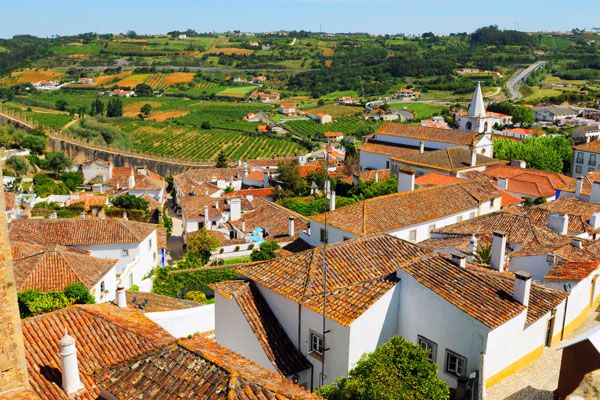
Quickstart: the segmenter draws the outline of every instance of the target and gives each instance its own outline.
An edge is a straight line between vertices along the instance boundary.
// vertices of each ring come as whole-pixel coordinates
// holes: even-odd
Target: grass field
[[[335,104],[330,104],[322,106],[313,108],[303,109],[304,111],[315,114],[320,112],[324,112],[330,115],[335,119],[342,117],[353,116],[364,111],[364,108],[359,106],[343,106]]]
[[[340,91],[329,93],[328,94],[321,97],[323,100],[327,101],[331,101],[339,99],[341,97],[349,96],[355,98],[353,99],[358,99],[359,97],[358,93],[355,91],[349,90],[351,91]]]
[[[419,120],[422,119],[427,119],[432,117],[434,113],[439,113],[443,110],[442,106],[435,105],[427,103],[406,103],[394,103],[390,104],[390,107],[396,109],[405,109],[405,108],[414,112],[416,116],[415,118]]]
[[[85,44],[77,42],[73,42],[75,43],[70,43],[55,47],[51,50],[56,54],[100,54],[102,49],[103,45],[99,43],[89,43]]]
[[[230,160],[250,159],[295,154],[305,151],[300,145],[286,139],[281,139],[244,134],[237,132],[214,129],[208,130],[203,130],[188,126],[179,126],[175,124],[164,124],[141,121],[119,124],[122,129],[130,134],[132,149],[169,157],[191,160],[214,160],[220,151],[224,151]]]
[[[235,86],[233,87],[228,87],[221,91],[216,94],[220,96],[237,97],[244,97],[246,96],[256,89],[256,86]]]
[[[376,122],[367,122],[361,117],[348,117],[338,119],[328,124],[320,124],[311,120],[295,121],[289,121],[284,125],[293,133],[306,137],[317,139],[321,138],[323,132],[331,131],[334,132],[341,132],[346,135],[354,136],[358,136],[374,132],[379,127],[380,123]]]
[[[583,80],[566,80],[555,76],[549,75],[547,75],[544,80],[543,83],[550,84],[562,84],[581,85],[585,85],[587,81]]]
[[[60,130],[65,124],[69,122],[72,118],[69,114],[64,114],[45,112],[37,112],[24,110],[21,105],[14,104],[10,103],[3,103],[2,106],[3,107],[13,110],[41,124],[49,127],[56,130]]]

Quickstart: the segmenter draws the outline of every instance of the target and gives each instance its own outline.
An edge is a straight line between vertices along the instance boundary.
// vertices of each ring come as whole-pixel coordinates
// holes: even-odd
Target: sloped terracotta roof
[[[526,310],[526,307],[514,300],[509,293],[500,292],[487,279],[483,279],[473,272],[455,265],[441,256],[435,256],[430,258],[423,258],[411,263],[400,264],[400,268],[409,274],[420,283],[456,307],[482,323],[489,328],[494,329]]]
[[[585,196],[590,196],[592,191],[593,181],[597,181],[600,177],[600,172],[591,172],[586,175],[582,177],[582,189],[581,194]],[[574,181],[564,186],[562,190],[563,192],[576,193],[577,181],[578,180],[574,180]]]
[[[59,353],[59,342],[66,328],[69,335],[75,338],[78,350],[80,377],[85,389],[79,394],[78,399],[96,400],[100,394],[100,390],[95,379],[90,374],[97,369],[131,359],[132,357],[152,351],[176,340],[170,334],[135,310],[118,308],[109,303],[97,305],[72,306],[36,317],[25,319],[22,323],[27,363],[32,388],[42,399],[55,400],[67,400],[71,398],[60,387],[61,377],[61,369]]]
[[[38,400],[41,398],[35,392],[29,389],[18,389],[8,392],[0,393],[0,400]]]
[[[254,283],[237,280],[239,281],[227,281],[210,285],[214,290],[226,297],[234,299],[260,344],[267,357],[273,366],[286,377],[311,368],[311,364],[297,349],[285,332],[268,304]]]
[[[268,186],[267,188],[261,188],[243,189],[228,193],[224,193],[222,197],[226,198],[231,197],[243,197],[247,196],[260,197],[268,197],[272,196],[273,188]]]
[[[578,281],[584,279],[600,267],[600,261],[594,261],[592,262],[559,262],[545,275],[544,280],[574,280]]]
[[[201,304],[196,302],[184,299],[175,298],[167,296],[145,292],[136,292],[126,291],[126,296],[128,304],[132,307],[136,307],[133,301],[134,297],[137,303],[144,300],[148,300],[144,308],[144,312],[158,312],[169,311],[193,308],[201,306]]]
[[[597,141],[591,141],[591,142],[575,146],[575,149],[581,151],[595,153],[600,153],[600,141],[595,140]]]
[[[108,204],[108,196],[99,194],[89,195],[91,194],[86,194],[74,199],[70,199],[67,203],[67,205],[70,205],[79,203],[83,203],[85,211],[88,211],[95,207],[101,207]]]
[[[506,191],[501,190],[502,208],[522,203],[523,199],[519,197],[515,196],[514,196]]]
[[[11,210],[15,208],[15,201],[16,197],[14,192],[6,192],[5,190],[4,194],[6,210]]]
[[[83,283],[87,288],[91,288],[101,280],[104,275],[114,268],[118,260],[103,259],[59,248],[49,249],[39,253],[18,259],[14,263],[15,281],[19,292],[31,289],[43,291],[63,291],[70,283]]]
[[[148,202],[148,210],[154,210],[159,209],[161,208],[161,204],[151,195],[147,193],[145,193],[140,197],[144,200]]]
[[[533,323],[548,313],[559,305],[569,294],[543,285],[536,282],[532,282],[530,293],[530,297],[527,309],[527,323]],[[503,274],[489,268],[468,265],[469,270],[477,275],[504,296],[512,296],[514,289],[514,282],[515,278],[513,273]]]
[[[12,253],[13,261],[19,260],[19,259],[41,253],[48,249],[50,246],[45,246],[37,243],[22,241],[11,240],[11,249]],[[82,252],[82,254],[89,254],[88,251],[76,249]]]
[[[553,196],[556,190],[561,190],[566,186],[575,182],[575,179],[569,177],[558,173],[531,169],[527,169],[505,165],[488,166],[483,173],[487,176],[497,179],[504,178],[508,179],[508,191],[536,197],[544,197]]]
[[[188,170],[173,177],[174,183],[184,194],[194,193],[195,189],[203,183],[210,183],[217,180],[242,179],[244,167],[232,167],[230,168],[201,168]]]
[[[195,219],[204,218],[205,212],[205,206],[208,206],[208,210],[209,218],[220,218],[223,210],[221,208],[224,207],[224,201],[203,195],[198,196],[185,196],[180,201],[180,205],[184,214],[187,219]],[[216,209],[215,205],[219,202],[220,208]]]
[[[416,154],[419,154],[419,149],[411,147],[405,147],[389,145],[371,142],[367,142],[361,146],[360,151],[365,152],[379,154],[388,156],[393,157],[404,157]]]
[[[500,193],[488,182],[466,181],[448,185],[423,188],[408,192],[396,193],[364,200],[335,210],[327,214],[329,225],[347,232],[359,235],[388,232],[457,213],[476,207],[483,202],[500,197]],[[324,222],[325,214],[321,214],[311,218],[315,221]]]
[[[327,317],[347,327],[382,296],[393,287],[394,275],[398,264],[429,253],[412,243],[387,235],[379,234],[328,245],[327,250],[327,289],[328,297]],[[318,313],[322,313],[322,303],[323,289],[322,282],[323,248],[320,247],[286,257],[235,268],[239,274],[271,290]]]
[[[289,400],[319,399],[321,398],[294,384],[279,374],[267,370],[238,354],[209,339],[197,335],[189,339],[182,340],[153,352],[143,354],[117,366],[99,371],[95,376],[100,386],[119,399],[143,399],[152,400],[181,398],[186,399],[261,400],[272,399]]]
[[[600,212],[600,205],[583,201],[573,197],[568,198],[566,197],[561,197],[554,201],[539,205],[532,209],[543,210],[547,212],[556,212],[570,215],[570,219],[576,219],[573,217],[578,217],[581,222],[587,224],[591,232],[591,226],[589,226],[589,221],[593,213]],[[582,225],[581,230],[586,229],[586,227]]]
[[[165,186],[165,181],[161,177],[153,173],[148,175],[138,174],[135,175],[135,185],[133,190],[139,190],[158,191],[162,190]]]
[[[470,165],[471,157],[471,151],[463,148],[449,148],[444,149],[419,153],[405,157],[395,157],[394,160],[410,166],[417,166],[446,171],[459,171],[465,169],[476,168]],[[498,160],[477,153],[476,162],[476,167],[497,165],[506,163],[506,161]]]
[[[467,146],[472,144],[479,138],[480,134],[476,132],[466,132],[450,129],[434,128],[415,125],[403,124],[391,122],[385,122],[375,134],[379,134],[411,138],[421,140],[432,141]]]
[[[138,243],[142,241],[156,229],[156,225],[148,223],[112,218],[110,219],[77,219],[17,220],[10,224],[10,239],[38,243],[48,245],[59,244],[67,246],[124,243]]]
[[[438,186],[450,184],[464,181],[463,179],[453,176],[439,173],[435,172],[431,172],[418,177],[415,180],[415,186],[425,186],[429,185]]]

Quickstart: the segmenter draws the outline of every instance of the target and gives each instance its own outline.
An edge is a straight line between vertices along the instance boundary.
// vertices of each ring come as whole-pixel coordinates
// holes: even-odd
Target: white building
[[[491,133],[495,124],[502,125],[510,124],[512,121],[512,117],[508,115],[504,114],[490,112],[486,112],[485,106],[481,89],[480,83],[478,82],[467,113],[458,113],[456,116],[456,121],[460,130],[463,131],[485,133]]]
[[[418,242],[428,239],[432,231],[458,222],[499,210],[501,206],[501,194],[490,183],[469,181],[414,190],[415,171],[400,171],[398,186],[399,193],[367,199],[335,210],[335,192],[331,196],[332,211],[312,217],[309,229],[301,234],[301,238],[312,246],[320,246],[326,242],[335,243],[369,234],[384,233],[413,242]]]
[[[360,169],[388,169],[391,157],[401,157],[422,152],[452,148],[475,149],[477,153],[490,157],[493,155],[493,142],[490,134],[481,134],[477,132],[465,132],[454,130],[388,122],[383,124],[377,132],[360,149]]]
[[[577,178],[586,175],[586,174],[598,171],[598,167],[600,166],[600,141],[591,141],[591,142],[578,145],[573,148],[572,177]]]
[[[570,107],[563,107],[552,105],[547,106],[539,107],[535,109],[535,120],[542,122],[554,122],[576,117],[579,113],[578,111]]]
[[[588,142],[600,139],[600,125],[591,125],[589,126],[583,126],[575,128],[572,133],[572,139],[576,142]]]
[[[188,170],[173,177],[173,183],[176,195],[178,201],[184,196],[192,194],[200,195],[217,196],[224,190],[231,186],[234,190],[240,190],[242,186],[244,169],[241,165],[237,167],[223,168],[201,168]]]
[[[328,284],[325,329],[323,333],[323,296],[321,271],[324,254],[323,247],[255,265],[237,268],[238,273],[250,281],[228,281],[212,285],[216,294],[216,338],[218,342],[240,352],[254,361],[268,368],[283,362],[283,355],[273,350],[277,346],[287,347],[286,357],[294,356],[298,366],[296,373],[300,384],[313,389],[332,382],[348,373],[364,353],[372,351],[397,334],[431,351],[431,359],[439,365],[439,376],[453,388],[457,387],[457,379],[477,372],[479,391],[505,377],[525,362],[541,354],[547,341],[561,332],[560,320],[565,294],[533,283],[526,273],[510,276],[466,265],[463,259],[450,260],[431,254],[418,246],[388,235],[373,235],[331,245],[327,251]],[[267,333],[276,328],[284,331],[288,339],[272,336]],[[548,333],[547,324],[554,314],[557,322]],[[303,357],[312,364],[312,368],[303,370]],[[320,373],[324,362],[324,380]]]
[[[59,219],[33,220],[15,220],[10,227],[10,237],[12,241],[19,241],[32,242],[47,246],[60,245],[88,251],[91,256],[103,259],[118,260],[115,266],[118,279],[126,288],[136,284],[143,291],[150,291],[152,287],[152,279],[147,276],[160,262],[159,258],[160,250],[158,245],[157,226],[153,224],[117,219]]]
[[[84,185],[94,181],[104,182],[112,178],[112,173],[113,167],[112,163],[100,160],[94,160],[94,161],[81,165],[81,171],[84,178]]]

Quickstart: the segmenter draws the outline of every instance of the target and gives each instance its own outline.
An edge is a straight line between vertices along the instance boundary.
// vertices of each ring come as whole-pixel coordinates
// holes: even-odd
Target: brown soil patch
[[[186,115],[190,112],[183,110],[169,110],[171,111],[155,112],[151,113],[150,117],[146,118],[149,120],[159,122],[163,122],[167,120],[168,119],[181,117]]]
[[[326,60],[325,62],[325,66],[327,67],[331,67],[332,65],[332,60]]]
[[[323,48],[322,50],[323,56],[328,57],[329,57],[333,56],[334,52],[334,49],[332,48]]]
[[[134,87],[139,84],[143,83],[149,78],[150,74],[133,74],[126,77],[117,83],[118,86],[125,87]]]
[[[159,107],[163,104],[162,103],[154,101],[138,101],[136,102],[128,103],[124,105],[123,111],[123,115],[127,117],[136,117],[139,113],[142,106],[146,104],[150,104],[153,108]]]
[[[176,72],[166,75],[165,82],[165,83],[169,85],[180,83],[184,83],[191,82],[194,78],[195,74],[191,72]]]
[[[37,71],[29,69],[28,70],[18,71],[12,73],[10,77],[3,79],[6,83],[13,84],[18,84],[34,82],[45,80],[59,80],[63,76],[62,72],[55,70],[41,70]]]
[[[335,119],[340,117],[353,116],[364,111],[363,107],[357,106],[342,106],[334,104],[333,104],[307,109],[304,111],[314,114],[321,112],[326,113],[330,115]]]
[[[237,48],[212,48],[207,51],[207,53],[214,54],[222,54],[231,55],[235,54],[242,55],[248,55],[254,53],[254,50]]]
[[[116,79],[120,79],[119,80],[123,79],[129,75],[133,74],[132,73],[131,71],[126,71],[118,74],[101,76],[96,78],[95,79],[96,85],[103,85],[107,84]]]

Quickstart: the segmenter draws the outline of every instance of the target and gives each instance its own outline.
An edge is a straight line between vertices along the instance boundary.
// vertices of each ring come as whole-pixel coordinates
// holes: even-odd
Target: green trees
[[[99,115],[103,115],[104,111],[104,103],[97,97],[92,103],[90,109],[90,115],[92,116]]]
[[[508,160],[513,160],[517,159],[526,161],[528,167],[556,172],[563,172],[571,158],[572,151],[570,142],[562,136],[550,137],[544,137],[527,139],[521,142],[519,142],[503,139],[494,139],[494,157],[499,159]]]
[[[123,103],[121,99],[119,98],[113,97],[108,101],[107,108],[106,116],[109,117],[121,117],[123,114]]]
[[[533,109],[529,107],[515,106],[511,112],[513,123],[531,124],[535,122],[535,114]]]
[[[151,113],[152,109],[152,107],[149,103],[145,104],[141,107],[140,111],[143,115],[147,117]]]
[[[299,168],[299,163],[295,158],[294,160],[279,163],[278,168],[279,174],[277,178],[281,183],[284,190],[282,197],[300,196],[306,194],[308,188],[308,184],[301,174]]]
[[[70,191],[76,191],[79,187],[83,185],[83,179],[84,181],[83,175],[77,172],[63,172],[59,177],[61,181],[65,184]]]
[[[259,249],[253,249],[250,257],[252,261],[262,261],[272,259],[276,257],[276,250],[280,249],[279,244],[275,241],[266,241],[260,244]]]
[[[203,229],[188,236],[187,243],[187,248],[188,252],[198,257],[203,266],[209,260],[212,253],[215,250],[220,246],[219,240],[205,228],[201,228]]]
[[[215,167],[220,168],[226,168],[228,165],[228,160],[226,154],[225,155],[224,151],[220,151],[217,157],[216,164],[215,162]]]
[[[55,104],[55,108],[60,111],[66,111],[68,106],[68,103],[63,99],[58,99]]]
[[[70,167],[72,164],[71,160],[62,152],[58,151],[52,151],[46,155],[46,163],[47,169],[56,172],[54,173],[59,173]]]
[[[34,189],[35,193],[40,197],[46,197],[53,194],[61,195],[65,195],[69,194],[69,190],[63,182],[56,182],[51,178],[47,175],[43,174],[38,174],[33,177],[33,181]]]
[[[137,85],[136,84],[134,91],[137,96],[151,96],[153,93],[152,87],[146,84],[142,83],[141,83]]]
[[[75,304],[91,304],[95,303],[95,300],[86,286],[79,282],[67,285],[64,291],[65,296],[71,300]]]
[[[95,303],[95,299],[91,294],[86,286],[81,283],[72,283],[67,286],[63,292],[43,292],[36,290],[28,290],[18,294],[18,302],[21,318],[25,318],[66,307],[72,304],[91,304]]]
[[[146,210],[148,207],[148,201],[137,196],[128,194],[124,194],[114,198],[111,201],[114,206],[120,208],[127,210],[133,210],[131,209],[140,210]]]
[[[439,379],[436,365],[429,361],[427,351],[400,337],[392,337],[389,342],[381,346],[371,353],[363,355],[355,367],[349,372],[349,376],[338,379],[335,383],[320,388],[319,394],[329,400],[396,400],[400,399],[421,400],[444,400],[449,399],[449,389],[446,383]]]
[[[11,168],[14,173],[18,176],[21,176],[27,174],[29,168],[29,164],[27,159],[21,156],[10,156],[6,161],[6,165]]]

